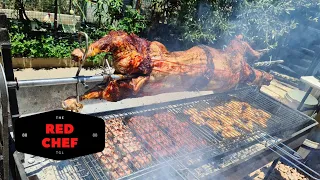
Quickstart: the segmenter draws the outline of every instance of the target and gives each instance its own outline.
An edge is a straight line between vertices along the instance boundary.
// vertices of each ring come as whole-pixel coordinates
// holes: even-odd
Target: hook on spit
[[[82,68],[83,65],[86,59],[87,54],[88,50],[88,36],[85,32],[81,32],[81,30],[78,34],[79,36],[79,40],[81,44],[82,36],[86,37],[85,38],[85,52],[82,52],[83,54],[81,61],[77,62],[79,63],[78,71],[77,69],[76,77],[78,77]],[[76,85],[76,91],[77,103],[81,102],[80,101],[79,94],[79,87],[78,89],[79,79],[78,82]],[[87,86],[83,81],[82,85],[83,84],[87,90],[88,86],[88,84]],[[83,51],[82,49],[79,50]]]
[[[81,61],[77,62],[79,63],[79,67],[77,72],[76,75],[77,76],[79,76],[81,70],[84,63],[85,62],[88,50],[88,36],[85,32],[81,32],[81,31],[78,33],[79,37],[80,44],[82,39],[81,38],[83,35],[85,38],[85,52],[82,52],[83,54]],[[83,51],[82,49],[79,50]]]

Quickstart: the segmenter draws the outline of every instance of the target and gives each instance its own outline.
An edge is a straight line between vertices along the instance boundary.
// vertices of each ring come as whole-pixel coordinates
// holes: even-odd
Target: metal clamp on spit
[[[111,67],[109,63],[107,57],[105,60],[107,68],[106,66],[103,70],[103,74],[111,75],[114,74],[115,70],[115,69]]]
[[[80,63],[77,65],[79,65],[76,75],[77,78],[79,75],[83,65],[86,59],[87,54],[88,50],[88,36],[87,34],[83,32],[79,32],[79,38],[80,44],[82,39],[81,37],[84,36],[85,38],[85,44],[86,42],[85,47],[86,45],[85,49],[85,53],[84,51],[83,54],[81,61],[77,62]],[[80,102],[79,95],[79,90],[78,85],[80,81],[79,82],[79,77],[78,80],[78,81],[76,85],[76,95],[78,104]],[[87,90],[88,86],[89,87],[84,81],[82,82],[81,82]],[[82,48],[81,51],[83,51]]]
[[[108,75],[110,76],[114,74],[115,70],[114,68],[110,66],[108,59],[108,58],[105,57],[105,64],[103,68],[102,67],[102,72],[95,74],[96,75],[101,75],[105,76],[103,75]]]

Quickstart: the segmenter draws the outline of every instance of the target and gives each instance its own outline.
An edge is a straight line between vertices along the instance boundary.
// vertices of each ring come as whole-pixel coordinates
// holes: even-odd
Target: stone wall
[[[19,69],[28,68],[37,68],[35,69],[42,68],[58,68],[73,67],[77,67],[78,65],[79,64],[74,62],[69,58],[60,58],[62,59],[56,58],[13,58],[12,60],[13,68],[21,68]],[[104,66],[104,61],[98,62],[86,61],[83,67],[95,67]]]

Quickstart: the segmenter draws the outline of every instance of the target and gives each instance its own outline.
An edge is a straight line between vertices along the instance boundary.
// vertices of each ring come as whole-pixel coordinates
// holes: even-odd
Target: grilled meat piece
[[[241,132],[240,134],[233,126],[227,125],[229,126],[224,126],[222,132],[222,136],[226,138],[232,138],[236,137],[241,136]]]
[[[106,129],[112,133],[113,135],[112,141],[115,145],[122,153],[122,159],[124,159],[130,161],[135,167],[139,169],[146,166],[151,163],[152,159],[150,154],[145,151],[142,146],[142,145],[133,134],[128,127],[123,124],[122,119],[118,118],[114,118],[116,119],[109,119],[106,123]]]
[[[241,102],[233,100],[226,104],[226,107],[230,107],[230,109],[233,109],[235,115],[237,115],[244,123],[252,121],[253,122],[259,125],[264,128],[268,127],[267,126],[267,121],[271,116],[271,115],[264,111],[260,109],[257,109],[245,102]]]
[[[108,80],[98,85],[81,96],[80,100],[98,98],[105,99],[109,101],[118,101],[130,97],[135,97],[171,92],[201,90],[211,90],[217,92],[223,92],[232,88],[241,83],[260,85],[268,85],[273,78],[273,76],[265,72],[253,69],[245,60],[245,54],[248,53],[258,58],[262,55],[259,52],[252,49],[249,44],[242,40],[242,36],[238,36],[223,50],[219,50],[206,46],[195,46],[185,51],[169,52],[164,45],[156,41],[150,41],[140,38],[134,34],[129,34],[119,31],[112,31],[97,41],[90,45],[87,56],[88,57],[94,56],[102,52],[111,52],[113,55],[113,62],[116,73],[135,75],[139,77],[126,80]],[[78,110],[82,108],[82,105],[76,102],[73,96],[63,102],[63,108],[69,110]],[[72,52],[72,56],[75,61],[79,61],[82,57],[83,53],[79,48]]]
[[[151,117],[141,116],[134,116],[128,121],[128,125],[137,133],[144,143],[145,141],[147,145],[155,157],[164,157],[173,155],[179,151],[183,142],[177,135],[175,139],[170,138],[170,133],[166,134],[163,130],[158,127],[157,126],[157,122],[153,121]],[[161,126],[165,127],[165,123],[163,123],[159,126]],[[175,128],[177,130],[179,126]]]
[[[128,175],[132,172],[130,168],[127,163],[126,163],[120,159],[120,156],[117,151],[116,153],[115,147],[110,140],[106,140],[105,149],[101,152],[95,154],[95,155],[110,173],[112,179],[116,179],[122,177],[126,175]]]
[[[157,124],[162,128],[164,129],[165,133],[167,133],[173,141],[175,145],[178,149],[185,149],[188,151],[192,151],[199,147],[200,147],[206,144],[206,143],[203,139],[195,137],[192,133],[189,128],[190,124],[187,122],[182,122],[177,119],[174,114],[164,112],[166,113],[159,113],[154,115],[154,119]]]
[[[123,124],[122,119],[119,118],[109,119],[109,120],[105,122],[106,127],[106,138],[105,147],[103,151],[95,154],[95,155],[110,173],[111,179],[117,179],[124,176],[128,175],[132,173],[130,166],[130,164],[138,169],[145,167],[151,163],[152,159],[151,155],[145,151],[142,147],[141,143],[133,135],[129,128]]]
[[[209,107],[199,112],[194,108],[186,109],[183,113],[191,115],[190,120],[199,125],[205,125],[209,127],[216,133],[221,135],[226,138],[233,138],[241,135],[242,132],[253,132],[255,123],[263,128],[267,128],[267,122],[271,115],[261,109],[257,109],[253,107],[248,103],[235,100],[231,100],[230,102],[217,105],[213,107]],[[234,128],[238,127],[239,131]]]
[[[219,121],[213,120],[209,120],[211,121],[207,121],[206,124],[207,126],[211,128],[214,132],[218,133],[222,131],[223,127],[220,123]]]
[[[196,108],[190,108],[185,110],[184,109],[184,114],[189,115],[190,115],[190,120],[194,122],[196,124],[200,125],[204,125],[206,121],[204,118],[201,117],[206,117],[201,115],[203,114],[200,114]]]

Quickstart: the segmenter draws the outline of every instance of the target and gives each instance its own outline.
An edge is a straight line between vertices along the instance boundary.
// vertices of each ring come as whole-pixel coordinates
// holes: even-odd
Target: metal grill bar
[[[192,125],[194,129],[198,130],[198,131],[204,135],[209,142],[218,142],[221,140],[217,138],[212,134],[206,130],[196,125],[191,122]],[[187,107],[191,108],[195,106],[195,104],[198,104],[197,103],[191,104],[184,106]],[[183,113],[182,109],[176,109],[177,112],[182,114]],[[185,120],[189,121],[189,119],[183,118]],[[199,118],[198,116],[197,118]]]
[[[194,129],[195,126],[189,122],[177,112],[177,110],[173,108],[168,109],[168,112],[173,113],[177,118],[181,120],[184,120],[189,123],[187,124],[191,127],[187,129],[189,130],[194,134],[196,138],[200,139],[200,137],[202,138],[206,138],[207,142],[209,140],[201,134],[195,130]],[[191,140],[187,139],[188,143],[188,144],[192,144],[193,142]],[[201,149],[200,147],[197,149]]]
[[[320,179],[320,174],[316,172],[304,164],[300,162],[297,158],[284,149],[279,146],[275,143],[271,142],[271,145],[267,146],[265,146],[277,154],[282,158],[288,162],[296,168],[303,172],[307,175],[313,179]],[[283,155],[279,153],[275,150],[272,148],[274,147],[280,151],[281,152],[285,154],[286,155]],[[288,147],[289,151],[293,151],[294,153],[297,153],[290,148],[289,149]],[[287,157],[291,158],[293,160],[289,160]],[[296,164],[298,164],[304,167],[301,167]],[[271,136],[269,135],[266,133],[267,136]],[[265,140],[266,138],[262,136]],[[285,145],[281,143],[279,143],[282,145]],[[310,172],[307,172],[308,171]],[[318,177],[315,177],[316,176]]]
[[[267,133],[260,129],[262,129],[260,126],[256,127],[255,128],[256,133],[254,133],[260,137],[255,139],[261,143],[267,142],[265,143],[268,143],[271,139],[275,142],[271,142],[270,145],[264,145],[268,148],[286,160],[295,167],[303,172],[310,177],[314,179],[318,179],[320,178],[320,174],[316,172],[310,168],[300,162],[299,159],[301,160],[301,157],[298,157],[292,154],[296,154],[296,152],[289,147],[282,143],[277,141],[276,139]],[[273,148],[274,147],[282,153],[285,155],[282,155],[271,148]],[[280,144],[287,149],[285,149],[277,145],[278,142]],[[319,177],[317,178],[315,177],[308,172],[314,173],[313,174],[317,176]],[[286,156],[292,159],[295,162],[291,162],[293,161],[287,159]],[[295,164],[298,164],[304,167],[302,168],[300,167]],[[255,115],[251,112],[249,113],[253,116]],[[263,141],[259,140],[261,139],[265,140]],[[237,121],[237,119],[233,119],[236,121]],[[264,137],[267,136],[268,138]]]
[[[190,153],[180,150],[173,154],[168,153],[169,149],[160,142],[154,137],[155,144],[158,145],[170,155],[167,157],[163,157],[147,142],[138,134],[134,132],[136,126],[141,128],[140,123],[135,123],[129,128],[142,144],[143,148],[146,152],[150,153],[154,160],[148,167],[132,173],[122,178],[142,177],[156,167],[166,166],[171,167],[175,174],[183,177],[180,171],[187,170],[191,175],[195,176],[192,169],[193,163],[197,166],[204,163],[202,161],[208,158],[222,157],[240,149],[256,143],[261,143],[265,141],[264,137],[261,137],[261,133],[266,132],[270,134],[269,141],[274,139],[270,138],[279,132],[283,135],[282,130],[285,131],[291,130],[296,131],[300,125],[312,124],[316,123],[308,117],[273,100],[254,90],[249,90],[240,90],[236,92],[232,92],[228,95],[224,94],[220,94],[208,96],[194,100],[177,102],[160,107],[154,106],[151,108],[133,108],[129,110],[117,111],[117,113],[110,112],[102,116],[106,120],[114,118],[120,118],[124,119],[134,116],[148,116],[151,114],[165,112],[174,114],[178,120],[188,122],[190,128],[189,129],[195,137],[208,142],[208,145],[199,146]],[[249,103],[251,107],[260,109],[272,116],[268,120],[268,127],[264,128],[257,122],[253,122],[252,132],[241,128],[244,124],[243,119],[226,119],[221,115],[214,116],[225,122],[226,125],[237,125],[236,129],[241,135],[229,132],[225,134],[230,137],[239,136],[235,138],[226,138],[206,127],[194,124],[183,111],[189,108],[195,108],[199,112],[204,110],[209,107],[211,108],[215,106],[222,105],[232,99]],[[149,123],[155,124],[159,131],[165,137],[174,142],[176,140],[168,133],[171,129],[162,129],[156,122],[156,120],[151,119]],[[194,159],[195,157],[199,159],[200,163],[194,162],[190,163],[183,167],[189,159]],[[293,158],[291,149],[286,151],[281,151],[283,154]],[[223,109],[215,108],[215,114],[221,113]],[[225,110],[232,112],[236,110],[225,106]],[[184,138],[186,145],[190,145],[192,142]],[[212,114],[207,117],[210,119],[214,118]],[[175,167],[175,163],[184,165]],[[195,117],[199,118],[197,114],[194,114]],[[251,111],[249,115],[253,115]]]

